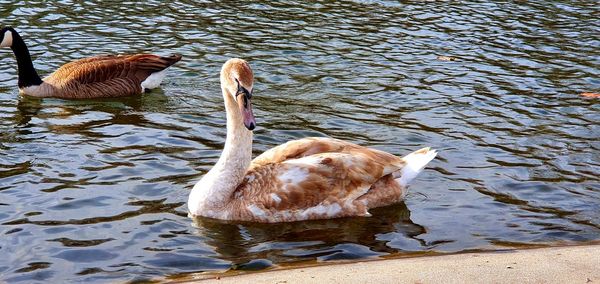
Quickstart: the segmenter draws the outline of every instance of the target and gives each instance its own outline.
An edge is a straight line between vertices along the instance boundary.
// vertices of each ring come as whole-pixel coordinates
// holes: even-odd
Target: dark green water
[[[197,3],[144,1],[107,3],[0,1],[0,24],[16,26],[28,43],[40,74],[45,75],[67,61],[97,54],[147,52],[183,54],[184,59],[171,69],[162,89],[136,98],[86,101],[20,98],[16,85],[16,62],[7,48],[0,51],[0,282],[108,282],[155,278],[184,273],[230,269],[257,269],[285,263],[359,258],[428,251],[453,252],[474,249],[499,249],[507,246],[600,240],[600,100],[581,97],[582,92],[600,92],[600,7],[593,1],[528,1],[461,4],[455,1],[322,1],[309,4],[289,1],[255,4],[229,1]],[[254,104],[258,125],[254,148],[256,154],[288,140],[309,136],[335,137],[402,155],[428,145],[441,153],[415,181],[405,203],[377,210],[372,218],[355,218],[273,225],[240,224],[188,219],[185,204],[190,189],[217,159],[224,142],[224,112],[218,79],[219,68],[229,57],[243,57],[252,64],[256,77]],[[437,56],[449,56],[456,60],[443,60]]]

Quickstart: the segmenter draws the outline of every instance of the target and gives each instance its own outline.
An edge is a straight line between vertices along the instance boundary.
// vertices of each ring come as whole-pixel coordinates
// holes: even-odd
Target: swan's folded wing
[[[288,160],[301,158],[320,153],[347,152],[348,149],[365,148],[352,143],[332,138],[318,137],[310,137],[297,140],[293,140],[273,148],[261,154],[252,161],[251,168],[270,164],[283,162]]]
[[[404,163],[398,158],[392,155],[381,155],[381,151],[375,151],[365,148],[365,150],[352,153],[320,153],[296,159],[290,159],[280,163],[274,163],[255,167],[248,172],[243,182],[234,193],[233,199],[239,201],[255,219],[259,219],[263,216],[269,216],[269,221],[288,221],[292,219],[309,219],[326,218],[356,215],[368,215],[366,206],[362,203],[358,204],[354,201],[368,192],[372,184],[382,177],[400,169]]]

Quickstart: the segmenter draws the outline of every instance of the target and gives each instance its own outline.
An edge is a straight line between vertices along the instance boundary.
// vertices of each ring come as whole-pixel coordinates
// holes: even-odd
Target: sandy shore
[[[558,247],[497,252],[471,253],[437,256],[368,261],[301,268],[277,270],[233,276],[224,276],[196,281],[204,283],[284,283],[288,284],[299,283],[482,283],[600,283],[600,245]]]

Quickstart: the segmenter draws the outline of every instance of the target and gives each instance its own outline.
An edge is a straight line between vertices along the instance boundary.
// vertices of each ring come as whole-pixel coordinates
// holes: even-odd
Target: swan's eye
[[[245,96],[243,97],[244,101],[244,108],[248,108],[248,104],[249,100],[247,96]]]
[[[248,100],[252,98],[252,93],[247,90],[247,89],[242,86],[241,85],[237,79],[235,79],[235,80],[237,84],[237,90],[235,96],[237,101],[237,97],[240,95],[244,95],[245,99],[249,99]]]

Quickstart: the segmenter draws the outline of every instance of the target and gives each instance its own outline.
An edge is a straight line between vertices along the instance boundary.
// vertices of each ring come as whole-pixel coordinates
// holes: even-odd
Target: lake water
[[[211,271],[263,269],[282,265],[435,252],[455,252],[600,240],[600,100],[581,96],[583,92],[600,92],[600,7],[593,1],[523,1],[504,3],[489,2],[462,4],[455,1],[278,1],[249,4],[238,1],[202,2],[161,1],[97,3],[73,1],[0,1],[0,22],[17,28],[28,43],[39,74],[46,75],[68,61],[98,54],[146,52],[183,54],[184,59],[173,67],[160,90],[134,98],[76,101],[19,97],[16,85],[16,62],[8,48],[0,52],[0,281],[107,282],[179,277],[184,274]],[[224,112],[218,76],[221,65],[230,57],[246,58],[257,75],[253,101],[258,124],[254,147],[255,155],[288,140],[311,136],[334,137],[402,155],[428,145],[440,151],[438,156],[415,181],[405,203],[373,211],[373,217],[264,225],[188,219],[186,199],[192,187],[217,159],[225,141]]]

